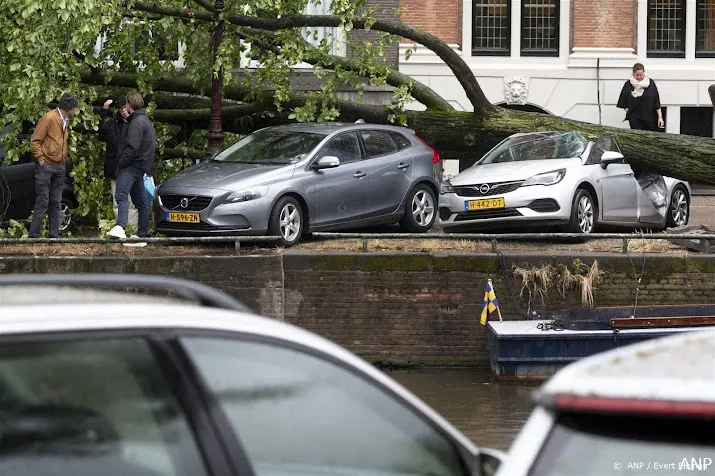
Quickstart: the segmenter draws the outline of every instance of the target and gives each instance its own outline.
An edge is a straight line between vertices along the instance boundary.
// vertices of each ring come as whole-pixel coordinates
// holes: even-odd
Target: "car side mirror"
[[[338,157],[332,156],[325,156],[320,158],[317,162],[314,163],[313,168],[316,170],[320,170],[339,167],[340,161]]]
[[[620,161],[624,159],[624,157],[621,153],[613,151],[605,151],[601,157],[601,165],[603,169],[606,169],[608,165],[615,162]]]
[[[479,448],[479,476],[494,476],[506,457],[505,453],[501,452],[501,451],[489,448]]]

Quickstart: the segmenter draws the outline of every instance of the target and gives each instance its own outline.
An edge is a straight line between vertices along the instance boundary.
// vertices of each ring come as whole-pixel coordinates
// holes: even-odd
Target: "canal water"
[[[420,398],[478,445],[507,451],[528,417],[532,410],[531,396],[539,384],[497,383],[492,377],[489,369],[429,370],[419,370],[394,370],[385,372]]]

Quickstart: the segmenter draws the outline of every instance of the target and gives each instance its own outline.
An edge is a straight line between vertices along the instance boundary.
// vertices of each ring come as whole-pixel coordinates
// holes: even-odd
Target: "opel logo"
[[[180,204],[181,208],[187,208],[189,204],[189,199],[185,197],[181,199]]]
[[[483,193],[483,195],[488,193],[490,189],[490,185],[488,184],[482,184],[479,186],[479,190],[482,195]]]

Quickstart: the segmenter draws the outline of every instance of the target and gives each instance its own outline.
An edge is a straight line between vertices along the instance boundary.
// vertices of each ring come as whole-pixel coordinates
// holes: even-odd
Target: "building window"
[[[508,56],[510,52],[511,36],[511,23],[510,6],[511,0],[473,0],[473,19],[472,56],[491,55]]]
[[[672,57],[681,58],[685,57],[685,18],[686,13],[685,0],[649,0],[648,4],[647,57]]]
[[[560,0],[524,0],[522,4],[521,19],[521,56],[558,56],[559,52],[559,6]]]
[[[695,136],[713,138],[713,107],[681,107],[680,112],[680,118],[681,122],[680,129],[680,133]]]
[[[715,0],[698,0],[697,5],[696,23],[697,27],[696,38],[696,57],[715,57]]]

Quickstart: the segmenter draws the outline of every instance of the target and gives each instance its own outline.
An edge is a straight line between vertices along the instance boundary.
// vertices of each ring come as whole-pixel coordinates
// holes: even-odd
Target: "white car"
[[[440,225],[446,231],[462,231],[468,229],[503,226],[546,225],[562,226],[570,233],[591,233],[600,225],[608,225],[654,229],[683,226],[688,223],[691,193],[688,182],[634,170],[625,160],[615,139],[606,137],[590,142],[578,132],[543,132],[512,135],[499,144],[473,165],[442,185],[439,201]]]
[[[649,474],[677,475],[684,474],[715,475],[715,329],[708,329],[654,339],[598,354],[570,364],[551,378],[535,396],[536,407],[512,445],[505,462],[497,472],[497,476],[615,476]]]
[[[12,275],[0,277],[0,475],[201,476],[320,476],[493,475],[504,455],[500,451],[480,449],[410,392],[364,361],[328,340],[296,327],[256,315],[221,292],[188,281],[136,275]],[[173,298],[105,291],[104,287],[171,290]],[[176,296],[187,295],[204,305],[177,300]],[[91,290],[63,288],[67,286],[92,286]]]

